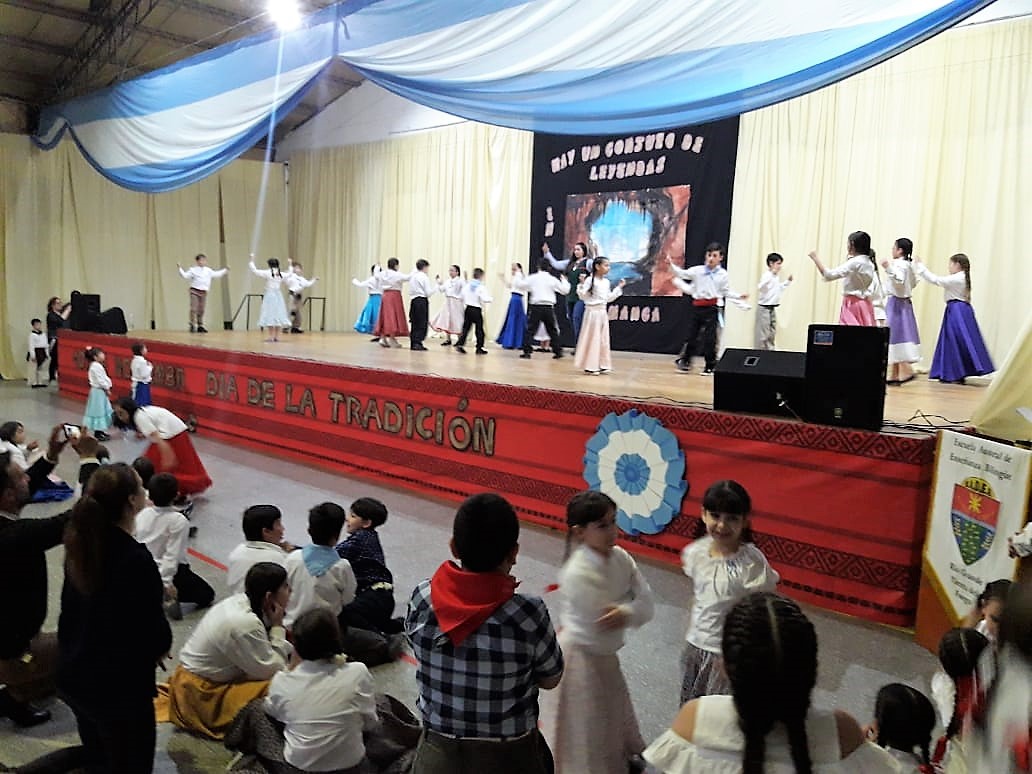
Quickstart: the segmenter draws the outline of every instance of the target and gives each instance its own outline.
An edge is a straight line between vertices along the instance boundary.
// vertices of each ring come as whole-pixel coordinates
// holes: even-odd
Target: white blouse
[[[823,277],[826,281],[843,280],[843,295],[849,295],[861,298],[870,298],[875,290],[874,286],[876,269],[874,262],[866,255],[854,255],[843,264],[835,268],[826,268],[823,273]]]
[[[112,382],[103,364],[94,360],[90,365],[88,371],[88,379],[90,387],[102,389],[106,391],[110,390],[112,386]]]
[[[707,535],[686,546],[681,555],[682,569],[691,582],[692,602],[689,627],[685,638],[692,646],[714,653],[720,653],[724,620],[729,610],[742,598],[752,592],[773,591],[780,580],[779,574],[771,567],[762,553],[754,544],[743,542],[736,553],[729,557],[714,557],[709,554],[714,539]]]
[[[157,406],[152,405],[141,407],[134,413],[132,421],[137,431],[148,437],[156,432],[162,440],[168,440],[187,430],[187,425],[177,416],[167,409]]]
[[[22,470],[26,470],[29,466],[27,459],[26,449],[13,442],[7,441],[0,441],[0,453],[8,452],[12,461]]]
[[[791,284],[791,280],[780,280],[778,275],[774,274],[768,270],[762,276],[758,286],[758,291],[757,304],[760,306],[776,306],[780,304],[780,299],[783,292]]]
[[[392,269],[383,269],[379,276],[379,281],[382,291],[393,290],[400,291],[403,284],[410,279],[412,273],[404,274]]]
[[[602,655],[615,654],[624,644],[624,627],[605,631],[596,623],[609,606],[617,606],[627,615],[627,626],[637,628],[651,620],[654,614],[654,604],[651,589],[630,554],[616,545],[606,557],[582,544],[571,555],[559,572],[559,586],[562,602],[561,615],[563,637],[595,654]]]
[[[131,362],[131,379],[134,384],[137,383],[150,384],[152,380],[153,368],[153,364],[141,355],[134,355]]]
[[[254,275],[265,279],[265,291],[278,291],[281,287],[287,276],[292,273],[291,268],[274,274],[271,269],[259,269],[253,261],[249,261],[249,268]]]
[[[460,277],[449,278],[439,283],[439,290],[448,298],[461,299],[465,281]]]
[[[903,258],[895,258],[890,263],[886,273],[889,281],[888,285],[889,293],[898,298],[911,298],[913,289],[920,279],[913,263]]]
[[[618,286],[612,286],[608,277],[595,278],[592,285],[592,277],[588,276],[578,285],[577,292],[579,298],[584,302],[585,306],[604,306],[622,295],[622,288]]]
[[[379,269],[376,273],[364,280],[352,279],[352,284],[358,287],[362,287],[368,290],[368,295],[382,295],[382,289],[380,283],[380,274],[382,273]]]
[[[148,506],[138,513],[135,521],[134,536],[137,541],[145,545],[157,564],[162,581],[165,586],[171,585],[179,565],[188,563],[187,556],[189,525],[187,518],[173,507]]]
[[[967,278],[963,271],[944,276],[939,276],[931,273],[924,264],[919,263],[914,266],[916,271],[926,282],[942,287],[944,291],[944,300],[948,302],[954,300],[969,301],[969,296],[967,288]]]
[[[505,281],[511,292],[524,296],[526,293],[526,289],[524,285],[525,281],[525,274],[521,271],[517,270],[516,272],[511,274]]]
[[[741,774],[745,742],[732,696],[713,696],[698,698],[693,741],[688,741],[672,730],[668,730],[650,744],[643,754],[646,761],[665,774]],[[870,742],[864,742],[844,759],[839,748],[837,723],[833,713],[811,708],[805,723],[814,774],[899,774],[903,771],[887,752]],[[765,739],[765,774],[794,774],[796,770],[791,758],[790,748],[784,726],[777,723]]]

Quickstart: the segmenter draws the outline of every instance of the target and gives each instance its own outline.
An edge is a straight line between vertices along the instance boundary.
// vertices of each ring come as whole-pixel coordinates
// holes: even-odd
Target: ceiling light
[[[301,16],[295,0],[269,0],[267,10],[270,17],[281,31],[287,31],[295,29],[300,25],[301,20]]]

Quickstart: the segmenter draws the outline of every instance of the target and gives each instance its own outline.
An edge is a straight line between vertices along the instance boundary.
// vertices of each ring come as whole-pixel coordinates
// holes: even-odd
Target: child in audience
[[[493,301],[483,281],[484,270],[476,267],[473,272],[473,280],[466,284],[463,289],[464,315],[462,330],[455,344],[455,351],[465,354],[465,344],[471,328],[475,328],[476,354],[485,355],[488,351],[484,348],[486,337],[484,326],[483,307]]]
[[[29,466],[28,458],[32,452],[38,449],[38,441],[27,441],[24,425],[16,421],[9,421],[0,426],[0,453],[5,452],[9,453],[11,460],[22,470],[27,470]]]
[[[137,515],[135,525],[135,539],[146,546],[156,562],[165,590],[165,612],[172,620],[182,620],[181,603],[193,603],[198,609],[210,606],[214,600],[215,592],[209,584],[191,570],[187,557],[189,529],[188,519],[172,505],[178,493],[178,482],[173,474],[161,473],[150,478],[147,488],[152,505],[147,506]]]
[[[645,749],[617,652],[624,645],[624,629],[645,625],[654,615],[653,594],[631,555],[617,545],[616,503],[603,492],[587,491],[575,495],[567,505],[567,558],[559,574],[559,588],[562,595],[561,631],[559,638],[566,664],[563,679],[555,692],[557,722],[550,740],[556,755],[556,772],[574,774],[589,772],[625,774],[630,761]],[[581,329],[582,342],[591,323],[589,302]]]
[[[516,580],[511,574],[519,548],[519,521],[513,507],[498,494],[483,493],[468,497],[456,512],[450,546],[458,562],[445,562],[412,592],[405,624],[417,663],[418,706],[424,725],[411,774],[544,774],[553,770],[551,755],[538,727],[538,692],[558,686],[563,670],[563,659],[546,606],[541,599],[516,593]]]
[[[227,582],[231,593],[237,594],[243,592],[245,578],[251,566],[259,562],[270,562],[285,567],[287,554],[297,548],[285,540],[281,510],[274,505],[262,504],[248,507],[243,514],[242,525],[245,541],[234,548],[228,557]]]
[[[88,381],[90,388],[83,419],[82,425],[91,431],[99,441],[106,441],[111,438],[105,431],[111,427],[113,413],[110,397],[112,382],[106,371],[104,365],[106,358],[105,352],[99,348],[86,348],[85,357],[89,363],[88,374]]]
[[[930,755],[931,734],[936,723],[936,714],[931,702],[922,692],[898,682],[881,687],[876,698],[874,722],[867,728],[867,736],[888,752],[901,765],[901,770],[907,774],[932,774]]]
[[[382,502],[374,498],[364,497],[354,501],[345,519],[346,539],[336,546],[336,553],[348,562],[354,574],[356,585],[354,600],[342,608],[339,618],[342,627],[354,627],[387,635],[400,633],[401,627],[397,620],[393,619],[395,604],[392,573],[386,566],[385,557],[377,531],[387,520],[388,510]]]
[[[609,322],[607,310],[608,304],[622,295],[622,289],[626,283],[623,279],[612,288],[608,275],[611,266],[607,257],[597,257],[591,264],[591,275],[583,280],[579,285],[577,291],[584,308],[578,339],[576,343],[575,366],[590,374],[608,373],[612,371]]]
[[[29,385],[33,388],[39,388],[48,386],[48,373],[47,362],[49,358],[49,345],[46,333],[42,328],[42,321],[38,318],[33,318],[30,323],[31,327],[29,332],[26,362],[27,362],[27,378]]]
[[[358,332],[366,334],[372,334],[379,318],[382,296],[382,290],[379,280],[381,269],[378,263],[371,266],[370,276],[365,280],[352,279],[352,284],[366,289],[368,294],[367,300],[353,327]],[[376,336],[371,341],[378,342],[380,336]]]
[[[913,264],[913,242],[907,238],[899,238],[894,242],[892,263],[887,260],[882,262],[890,292],[886,306],[887,322],[890,332],[888,361],[889,369],[887,384],[901,385],[914,379],[913,364],[920,361],[920,338],[912,301],[912,292],[919,279]]]
[[[783,257],[775,252],[767,255],[766,262],[767,269],[762,276],[758,286],[756,322],[755,323],[755,348],[763,350],[775,350],[776,310],[780,303],[781,296],[794,279],[790,274],[786,280],[781,280],[779,276],[783,265]]]
[[[947,632],[940,641],[939,658],[943,671],[934,676],[931,683],[932,695],[937,705],[946,733],[938,740],[933,757],[933,764],[937,769],[951,774],[968,771],[965,738],[972,721],[976,707],[982,702],[984,691],[978,672],[978,665],[982,652],[990,645],[986,637],[970,628],[954,628]]]
[[[155,465],[149,458],[142,456],[135,459],[131,465],[140,477],[144,487],[146,488],[150,480],[155,474]]]
[[[346,515],[345,510],[335,503],[325,502],[310,508],[308,532],[313,543],[286,555],[284,565],[287,571],[291,589],[291,597],[285,620],[285,626],[290,629],[294,621],[304,612],[318,608],[331,610],[334,616],[339,614],[343,606],[355,599],[356,579],[350,563],[340,557],[334,547],[344,526]]]
[[[727,611],[739,600],[751,592],[773,591],[780,579],[778,573],[771,568],[763,554],[753,544],[749,518],[751,499],[742,485],[732,480],[722,480],[711,485],[703,496],[702,517],[696,532],[696,540],[683,550],[681,556],[683,572],[689,578],[692,597],[690,619],[684,654],[684,673],[681,692],[681,705],[699,696],[730,693],[730,687],[721,660],[721,632]]]
[[[994,647],[998,639],[999,623],[1004,611],[1005,602],[1013,582],[1008,579],[998,579],[987,584],[977,599],[975,608],[965,617],[964,624],[974,629],[985,636]]]
[[[373,731],[378,725],[373,680],[366,666],[359,663],[349,663],[343,656],[344,648],[338,624],[333,614],[326,608],[312,608],[296,618],[292,633],[295,651],[301,662],[293,670],[279,672],[273,676],[264,704],[267,714],[284,725],[284,757],[287,763],[303,772],[334,772],[338,774],[370,774],[373,770],[366,757],[362,731]]]
[[[131,396],[137,406],[151,406],[151,384],[154,366],[147,358],[148,351],[145,342],[135,342],[132,346],[133,357],[130,366],[132,391]]]
[[[949,259],[949,276],[938,276],[931,273],[922,262],[915,263],[915,272],[926,281],[943,288],[946,306],[928,378],[948,383],[963,383],[966,377],[991,373],[995,369],[981,333],[971,303],[970,259],[964,254],[957,253]]]

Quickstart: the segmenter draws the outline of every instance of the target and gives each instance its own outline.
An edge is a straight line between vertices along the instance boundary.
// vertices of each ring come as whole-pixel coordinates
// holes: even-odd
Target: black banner
[[[666,263],[667,256],[680,266],[702,263],[706,244],[714,241],[728,243],[739,121],[737,117],[707,124],[626,136],[589,137],[535,134],[530,246],[531,267],[541,256],[541,245],[546,242],[557,259],[569,258],[577,241],[589,244],[595,254],[610,258],[612,281],[627,280],[624,295],[609,308],[613,349],[655,352],[676,352],[682,343],[678,333],[688,309]],[[566,346],[573,346],[573,334],[562,303],[556,306]]]

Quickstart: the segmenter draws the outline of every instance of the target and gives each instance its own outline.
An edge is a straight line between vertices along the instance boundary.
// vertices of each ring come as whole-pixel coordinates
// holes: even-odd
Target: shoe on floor
[[[411,345],[411,347],[410,347],[412,351],[428,351],[426,347],[421,344],[417,344],[415,345]]]
[[[560,359],[564,357],[564,354],[561,352],[556,352],[558,353],[553,353],[553,359]]]
[[[452,344],[450,340],[446,340],[442,342],[441,341],[441,346],[451,346]]]
[[[714,368],[710,367],[706,367],[701,373],[701,375],[706,376],[712,376],[714,373]]]
[[[9,717],[15,725],[24,728],[35,726],[50,720],[51,714],[49,710],[37,708],[30,703],[17,701],[5,687],[0,689],[0,717]]]
[[[528,352],[525,352],[518,356],[522,359],[531,359],[532,355]]]
[[[386,348],[390,348],[390,342],[385,338],[381,338],[377,340],[381,347]]]
[[[198,326],[197,328],[197,332],[203,334],[208,333],[207,329],[203,326]]]
[[[370,341],[376,343],[380,341],[380,338],[378,337],[372,337]]]
[[[475,350],[475,354],[480,355],[484,355],[489,354],[487,350],[483,348],[478,348]]]
[[[679,359],[674,361],[678,370],[682,372],[687,373],[691,372],[691,365],[687,362],[683,360]]]
[[[111,440],[111,436],[107,433],[101,430],[93,432],[94,437],[101,442],[106,442]]]
[[[456,351],[462,354],[466,354],[466,351],[464,347],[456,344],[455,346],[454,344],[454,351]]]

